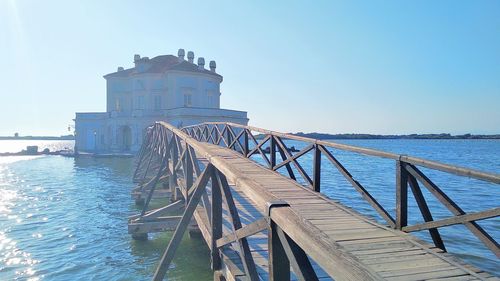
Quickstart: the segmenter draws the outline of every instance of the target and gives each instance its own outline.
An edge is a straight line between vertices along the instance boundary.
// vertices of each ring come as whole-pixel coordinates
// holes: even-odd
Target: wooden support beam
[[[141,212],[141,216],[143,216],[146,212],[148,208],[150,202],[155,191],[156,185],[164,170],[164,167],[166,167],[168,163],[168,157],[164,156],[163,160],[162,158],[162,163],[159,169],[157,174],[154,179],[153,183],[151,184],[151,188],[149,193],[146,199],[145,203]]]
[[[285,252],[288,260],[292,267],[295,274],[299,280],[304,281],[314,281],[319,280],[305,252],[288,236],[278,227],[276,227],[276,232],[282,245]]]
[[[148,129],[139,153],[138,158],[139,159],[135,170],[133,176],[134,181],[138,176],[139,171],[144,158],[144,155],[147,149],[147,144],[149,144],[151,136],[151,130]]]
[[[409,174],[408,177],[408,181],[415,199],[423,218],[425,222],[433,221],[433,218],[424,196],[417,181],[413,176]],[[428,230],[436,247],[441,248],[444,252],[446,249],[443,241],[437,228],[432,228]]]
[[[184,205],[184,204],[183,200],[178,200],[166,206],[162,207],[146,212],[142,217],[144,219],[149,218],[153,218],[164,215],[164,214],[175,211],[181,209]],[[141,218],[139,214],[138,215],[134,215],[129,217],[129,220],[135,220]]]
[[[306,172],[302,167],[295,159],[310,151],[313,147],[313,145],[310,145],[303,149],[299,152],[292,156],[288,151],[288,149],[280,137],[276,137],[276,141],[278,145],[279,146],[280,146],[287,159],[281,163],[276,166],[276,170],[277,169],[283,165],[290,162],[294,164],[295,167],[304,180],[311,186],[312,186],[312,181],[311,179]]]
[[[174,233],[170,241],[154,274],[153,280],[156,281],[163,280],[167,270],[172,260],[187,227],[199,202],[201,197],[204,192],[210,176],[213,171],[213,165],[209,164],[198,179],[194,185],[194,192]]]
[[[467,214],[450,198],[436,185],[424,174],[416,167],[412,164],[408,164],[407,167],[408,172],[423,184],[442,204],[456,216],[463,215]],[[481,241],[498,257],[500,258],[500,247],[498,243],[480,226],[474,221],[464,222],[464,225]]]
[[[488,210],[478,212],[470,213],[463,215],[458,215],[453,217],[432,221],[427,222],[405,227],[404,226],[403,231],[407,232],[411,232],[424,230],[454,225],[459,224],[465,224],[463,223],[487,219],[500,216],[500,208],[493,208]]]
[[[201,174],[200,163],[196,157],[196,153],[192,147],[189,147],[191,158],[192,163],[195,174],[198,178]],[[211,218],[210,214],[212,213],[211,210],[211,204],[208,198],[208,197],[207,193],[204,193],[201,200],[209,221],[211,224]]]
[[[215,127],[218,135],[217,134],[218,138],[217,145],[220,145],[221,141],[225,143],[224,144],[227,148],[228,146],[230,144],[226,142],[226,137],[225,139],[224,133],[226,129],[225,128],[225,124],[222,132],[219,128],[217,124]]]
[[[362,196],[380,215],[391,227],[395,227],[395,222],[391,215],[387,212],[365,188],[356,180],[353,177],[345,167],[333,156],[329,150],[324,147],[325,146],[320,145],[320,149],[327,158]]]
[[[264,144],[270,139],[270,137],[269,135],[265,137],[264,138],[260,143],[258,142],[257,141],[254,136],[250,133],[251,138],[254,142],[256,146],[255,147],[255,148],[250,151],[247,156],[248,158],[250,157],[258,151],[259,153],[265,161],[269,167],[272,164],[260,147]]]
[[[132,221],[128,223],[128,233],[133,235],[142,234],[146,234],[156,232],[160,232],[171,231],[175,230],[178,224],[181,220],[181,216],[167,216],[165,217],[158,218],[154,220],[148,220]],[[193,222],[189,221],[188,225]]]
[[[276,170],[291,162],[292,162],[299,165],[301,164],[296,163],[296,160],[303,155],[314,149],[314,145],[312,144],[307,146],[303,149],[292,156],[288,151],[288,149],[282,141],[283,140],[276,140],[278,141],[278,145],[287,153],[284,154],[288,153],[286,160],[282,162],[275,166],[274,170]]]
[[[241,239],[255,234],[260,232],[264,230],[268,227],[268,221],[264,217],[260,219],[242,227],[242,228],[238,229],[232,233],[228,234],[217,240],[216,245],[219,249],[220,248],[226,245],[234,242]]]
[[[245,150],[240,141],[241,136],[246,132],[243,129],[237,136],[234,132],[233,129],[229,126],[228,125],[228,129],[231,134],[233,138],[233,139],[229,146],[231,148],[236,145],[237,143],[243,153],[244,149]]]
[[[224,201],[228,209],[229,217],[233,227],[233,232],[234,232],[242,228],[242,226],[238,212],[235,204],[233,198],[229,185],[226,178],[220,171],[216,171],[217,175],[218,184],[221,190],[221,194],[223,194]],[[259,279],[256,268],[248,243],[247,239],[244,237],[240,239],[239,238],[238,243],[240,249],[239,253],[246,273],[249,280],[254,281],[258,281]]]
[[[290,178],[294,180],[296,180],[295,174],[294,173],[289,162],[285,166],[289,175]],[[279,146],[277,146],[277,148],[280,154],[282,161],[285,161],[287,159],[285,153],[284,155],[283,149]]]
[[[207,141],[209,143],[216,144],[216,142],[213,136],[213,133],[215,129],[215,126],[211,126],[213,127],[211,128],[209,133],[209,137]]]

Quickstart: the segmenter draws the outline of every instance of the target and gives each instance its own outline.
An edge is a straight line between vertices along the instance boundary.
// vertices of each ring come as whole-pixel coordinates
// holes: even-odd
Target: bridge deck
[[[394,280],[499,280],[499,279],[477,269],[406,233],[382,225],[318,193],[305,188],[296,182],[257,164],[234,151],[207,143],[197,143],[196,147],[205,153],[197,153],[197,158],[203,163],[212,163],[226,175],[243,225],[247,225],[263,217],[269,201],[279,199],[286,201],[299,219],[281,223],[293,227],[298,223],[301,227],[318,234],[316,238],[301,239],[299,231],[294,232],[290,227],[287,231],[307,253],[310,259],[322,257],[320,253],[316,255],[312,244],[316,243],[315,239],[323,239],[322,243],[333,245],[332,254],[341,253],[343,259],[355,261],[364,266],[366,270],[380,279]],[[267,233],[264,231],[247,238],[261,280],[268,280],[268,250]],[[224,265],[227,277],[239,280],[244,276],[243,267],[237,253],[239,247],[233,246],[224,248]],[[210,246],[209,227],[204,209],[198,207],[195,217],[206,241]],[[313,267],[320,280],[329,280],[328,274],[313,261]],[[231,233],[231,226],[228,221],[226,208],[224,211],[224,226],[223,235]],[[305,244],[306,239],[311,239],[311,245]],[[271,212],[282,212],[277,208]],[[322,259],[323,264],[329,259]]]

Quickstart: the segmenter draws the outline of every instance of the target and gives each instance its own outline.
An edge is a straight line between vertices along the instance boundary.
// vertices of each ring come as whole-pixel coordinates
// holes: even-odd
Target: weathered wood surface
[[[461,280],[479,280],[492,277],[485,273],[459,261],[437,248],[420,241],[408,234],[379,224],[334,201],[303,187],[296,182],[261,166],[233,151],[206,143],[195,144],[206,154],[197,154],[197,157],[211,163],[227,177],[231,184],[231,190],[243,227],[264,217],[268,202],[279,199],[286,201],[291,207],[271,209],[271,217],[309,256],[316,274],[320,280],[328,280],[330,275],[337,280],[359,280],[363,279],[380,280],[417,280],[439,278],[451,278]],[[257,267],[258,274],[264,280],[269,279],[267,231],[248,237],[249,247]],[[233,244],[228,244],[235,248],[229,247],[223,251],[224,274],[238,280],[245,276],[241,260],[235,253],[239,251]],[[224,227],[222,237],[232,235],[227,212],[224,208]],[[210,244],[209,231],[204,239]],[[203,212],[203,208],[198,208],[195,212]],[[197,220],[198,225],[204,222]]]
[[[145,161],[139,161],[145,168],[137,177],[143,179],[142,188],[154,190],[159,179],[163,178],[173,190],[175,203],[155,210],[146,209],[154,193],[149,193],[142,213],[129,221],[134,224],[144,224],[144,229],[158,222],[175,221],[176,229],[154,275],[154,280],[162,280],[173,258],[182,235],[194,220],[210,250],[211,264],[215,276],[222,275],[228,280],[320,280],[499,280],[445,253],[437,227],[462,222],[491,249],[498,249],[498,244],[473,221],[498,216],[498,209],[467,215],[412,164],[421,160],[397,157],[397,215],[394,220],[328,151],[323,143],[316,141],[292,156],[278,134],[268,135],[258,143],[250,132],[251,126],[238,131],[227,125],[192,129],[190,133],[213,143],[199,141],[173,126],[159,121],[152,129],[152,152],[144,149]],[[382,225],[320,194],[320,180],[321,154],[325,155],[381,215],[389,225]],[[432,246],[401,230],[409,229],[407,223],[407,198],[410,186],[426,222],[416,227],[429,231],[436,244]],[[423,198],[417,180],[427,188],[455,214],[456,218],[434,221]],[[309,176],[295,160],[311,150],[315,152],[313,175]],[[185,205],[184,215],[176,217],[167,217],[167,210]],[[253,154],[260,154],[267,164],[266,168],[247,158]],[[451,170],[449,166],[440,166],[434,162],[421,162],[421,166],[437,166],[438,170]],[[302,185],[295,180],[292,164],[306,184]],[[268,140],[270,147],[270,158],[264,154],[262,146]],[[275,171],[280,167],[286,167],[290,178]],[[347,150],[373,155],[373,151],[348,148]],[[276,152],[285,157],[281,163],[276,163]],[[473,177],[486,179],[486,174],[472,173]],[[247,145],[250,138],[256,145],[251,151]],[[377,155],[392,158],[389,154]],[[243,146],[239,141],[243,136]],[[148,171],[149,166],[156,167]]]

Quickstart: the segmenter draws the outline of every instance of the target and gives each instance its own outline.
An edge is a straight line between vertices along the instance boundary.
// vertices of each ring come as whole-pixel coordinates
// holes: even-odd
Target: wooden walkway
[[[308,243],[307,239],[327,238],[329,243],[335,246],[335,251],[340,251],[350,259],[357,260],[381,279],[392,280],[500,280],[462,262],[438,249],[418,240],[410,234],[388,228],[373,221],[340,204],[306,188],[276,172],[267,169],[231,150],[210,144],[203,144],[210,157],[218,160],[224,167],[230,167],[230,176],[226,175],[231,185],[231,190],[243,224],[247,225],[264,217],[269,200],[283,200],[290,205],[291,209],[297,216],[294,221],[285,221],[284,224],[299,222],[312,228],[311,232],[318,232],[318,237],[307,237],[304,242]],[[269,280],[268,271],[268,254],[267,232],[261,232],[248,238],[251,252],[257,266],[259,277],[263,280]],[[239,268],[227,268],[227,273],[237,279],[245,280],[243,267],[237,255],[233,253],[230,257]],[[327,273],[314,262],[313,267],[319,280],[331,280]],[[231,227],[226,214],[224,234],[230,233]],[[251,185],[234,183],[243,182],[247,183],[247,177],[252,179]],[[308,249],[308,244],[298,245]],[[208,244],[211,237],[204,237]],[[203,159],[200,154],[197,159]],[[239,250],[232,248],[234,252]]]
[[[197,141],[164,122],[157,126],[163,128],[164,138],[171,141],[170,147],[176,147],[178,156],[158,176],[167,173],[179,189],[180,196],[173,199],[187,201],[183,218],[176,221],[176,229],[153,280],[162,280],[177,248],[176,240],[181,237],[193,217],[212,254],[212,267],[215,273],[214,278],[218,280],[223,276],[226,280],[467,280],[500,280],[446,253],[442,249],[422,241],[407,233],[376,222],[316,192],[277,172],[260,165],[236,151],[213,144]],[[167,149],[166,157],[176,155]],[[216,214],[221,214],[220,222]],[[217,227],[219,221],[221,229]]]

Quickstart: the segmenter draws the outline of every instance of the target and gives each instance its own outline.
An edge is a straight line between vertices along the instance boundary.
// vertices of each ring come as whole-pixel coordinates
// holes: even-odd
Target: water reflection
[[[133,240],[127,232],[127,217],[139,211],[129,196],[133,185],[131,181],[131,173],[133,169],[133,159],[127,158],[102,159],[88,158],[75,159],[53,156],[25,161],[12,162],[0,166],[0,229],[2,230],[0,238],[0,280],[25,280],[29,278],[38,278],[44,280],[149,280],[170,237],[168,233],[152,235],[149,241],[142,242]],[[178,257],[174,261],[175,269],[169,272],[169,280],[185,280],[184,276],[191,276],[193,280],[207,280],[211,278],[208,253],[201,240],[184,238]],[[197,262],[194,267],[190,262]]]

